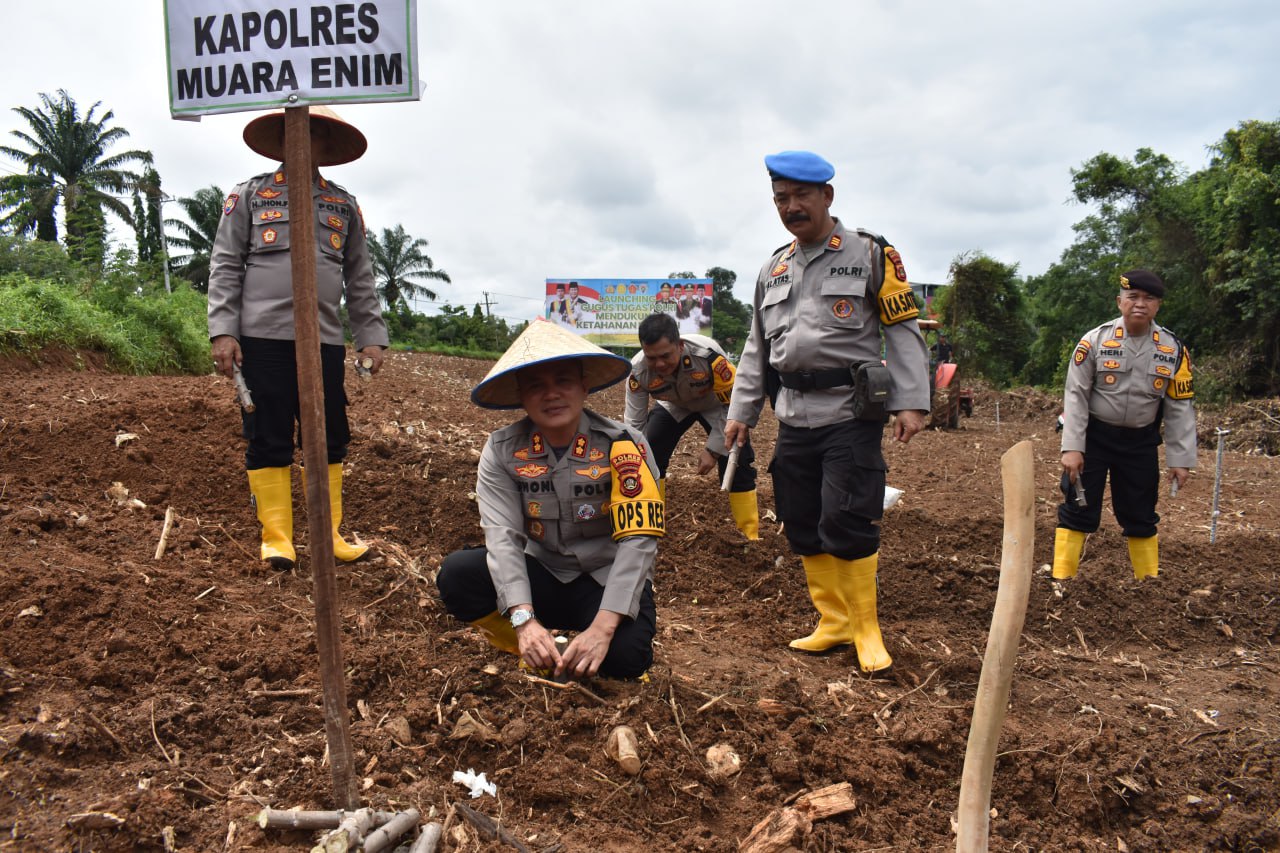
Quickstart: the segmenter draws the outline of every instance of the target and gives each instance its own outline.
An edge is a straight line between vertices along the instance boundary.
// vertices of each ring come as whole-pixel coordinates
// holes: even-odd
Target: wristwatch
[[[534,618],[534,613],[531,609],[523,608],[512,610],[509,615],[510,621],[513,628],[518,628],[525,624]]]

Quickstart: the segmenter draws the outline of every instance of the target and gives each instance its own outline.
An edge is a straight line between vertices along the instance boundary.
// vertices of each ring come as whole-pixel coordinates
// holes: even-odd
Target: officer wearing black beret
[[[917,322],[918,310],[899,252],[879,234],[849,227],[831,215],[833,166],[819,155],[804,151],[788,151],[765,157],[777,213],[794,240],[774,251],[757,276],[750,332],[738,366],[725,432],[727,445],[745,444],[749,429],[757,423],[766,396],[771,397],[780,427],[770,472],[773,476],[776,510],[792,550],[802,557],[810,594],[821,620],[811,635],[790,642],[793,648],[814,653],[853,643],[863,671],[885,670],[892,662],[882,640],[876,609],[879,534],[885,488],[885,464],[881,447],[884,422],[894,412],[894,436],[904,443],[923,428],[929,405],[926,346]],[[882,339],[888,366],[881,365]]]
[[[1103,491],[1110,477],[1113,511],[1125,535],[1135,578],[1155,578],[1159,570],[1156,502],[1160,478],[1157,447],[1163,442],[1171,479],[1181,488],[1196,462],[1196,432],[1190,355],[1175,334],[1154,322],[1165,295],[1165,283],[1153,272],[1137,268],[1119,276],[1120,291],[1116,298],[1121,316],[1086,333],[1073,352],[1065,383],[1061,449],[1063,502],[1059,505],[1052,577],[1065,580],[1077,574],[1085,538],[1100,525]]]

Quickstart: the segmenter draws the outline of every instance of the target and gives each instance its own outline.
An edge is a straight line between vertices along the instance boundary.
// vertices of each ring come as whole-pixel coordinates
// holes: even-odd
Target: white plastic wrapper
[[[452,778],[454,782],[469,787],[471,798],[477,798],[484,794],[496,797],[496,784],[488,781],[483,773],[477,774],[470,767],[465,773],[461,771],[454,771]]]
[[[895,505],[900,499],[905,492],[894,487],[886,486],[883,504],[883,509],[886,511]]]

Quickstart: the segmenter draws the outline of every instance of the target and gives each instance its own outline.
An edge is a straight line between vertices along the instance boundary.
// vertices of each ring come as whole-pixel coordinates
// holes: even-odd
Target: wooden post
[[[974,703],[974,710],[962,774],[958,808],[957,853],[985,853],[988,848],[990,795],[996,748],[1005,714],[1021,631],[1024,622],[1032,573],[1034,534],[1034,458],[1030,441],[1022,441],[1005,453],[1001,460],[1004,501],[1004,528],[1001,569],[988,642]]]
[[[309,536],[309,553],[313,577],[317,645],[320,662],[325,724],[336,806],[344,811],[359,808],[348,721],[339,618],[337,614],[325,420],[316,280],[317,262],[316,224],[312,198],[313,170],[308,106],[285,109],[285,168],[292,194],[290,229],[295,341],[304,465],[310,471],[305,488]]]

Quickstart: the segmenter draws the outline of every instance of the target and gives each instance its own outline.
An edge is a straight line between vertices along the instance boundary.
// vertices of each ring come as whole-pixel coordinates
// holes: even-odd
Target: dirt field
[[[1058,588],[1049,579],[1057,479],[1056,401],[1043,395],[978,393],[974,413],[954,432],[926,432],[906,446],[886,444],[890,483],[906,494],[884,519],[880,615],[895,666],[880,678],[860,676],[852,651],[802,657],[785,646],[815,623],[800,567],[769,517],[756,544],[741,541],[712,479],[693,475],[698,439],[685,439],[668,481],[668,531],[658,558],[659,646],[650,684],[591,681],[591,695],[539,686],[439,606],[432,577],[445,553],[481,541],[473,498],[475,464],[488,431],[511,417],[471,407],[466,394],[489,364],[427,355],[393,354],[379,378],[348,382],[353,427],[344,528],[375,544],[381,557],[337,570],[352,736],[364,804],[383,809],[414,807],[447,823],[445,850],[514,849],[479,837],[450,810],[460,800],[495,818],[530,851],[733,851],[761,820],[814,788],[849,782],[857,808],[813,823],[792,848],[807,851],[953,850],[952,826],[970,718],[1002,558],[1001,453],[1021,439],[1033,440],[1036,458],[1036,572],[993,784],[992,851],[1251,851],[1280,849],[1280,459],[1249,452],[1250,409],[1233,414],[1233,448],[1226,453],[1216,545],[1209,542],[1218,415],[1202,413],[1200,468],[1177,498],[1162,497],[1162,577],[1136,584],[1113,518],[1089,542],[1079,578]],[[252,817],[262,807],[332,808],[302,511],[298,523],[303,559],[295,573],[275,573],[259,562],[232,387],[224,378],[122,378],[70,359],[0,365],[0,849],[40,851],[303,851],[315,842],[311,833],[259,829]],[[608,731],[623,722],[639,732],[642,773],[628,777],[603,752]],[[708,775],[705,751],[721,742],[741,756],[741,772],[721,782]],[[498,796],[472,800],[451,774],[472,767],[497,783]],[[106,830],[67,820],[87,812],[110,812],[124,822]],[[178,515],[164,556],[154,559],[166,508]],[[601,413],[621,415],[618,388],[591,399]],[[451,738],[464,713],[485,725],[482,734]],[[767,460],[775,431],[767,414],[755,440]],[[773,506],[768,476],[761,478],[762,510]]]

